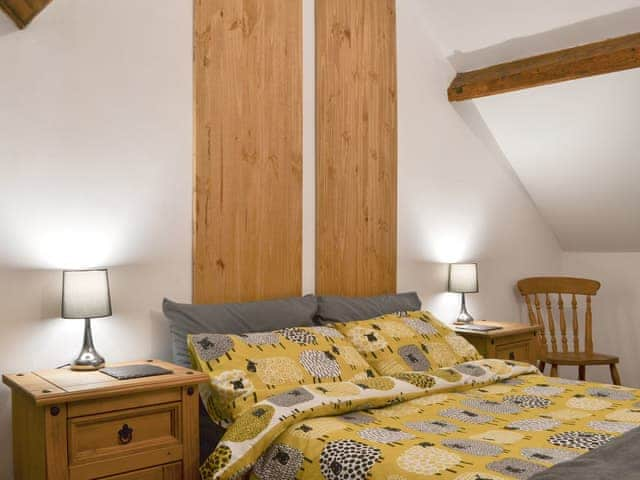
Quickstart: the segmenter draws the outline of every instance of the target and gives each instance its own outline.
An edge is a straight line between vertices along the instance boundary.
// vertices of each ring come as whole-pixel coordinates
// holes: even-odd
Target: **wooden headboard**
[[[301,294],[302,269],[302,0],[196,0],[194,31],[195,118],[193,296],[194,303],[246,301]],[[316,219],[316,292],[325,294],[364,295],[396,292],[397,109],[395,0],[316,0]]]

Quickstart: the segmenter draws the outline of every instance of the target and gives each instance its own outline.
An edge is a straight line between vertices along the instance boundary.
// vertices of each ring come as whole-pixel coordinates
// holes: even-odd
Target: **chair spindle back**
[[[566,277],[533,277],[520,280],[517,284],[518,289],[525,300],[530,324],[542,326],[542,335],[538,336],[541,351],[557,353],[559,348],[565,353],[570,351],[567,333],[567,320],[565,314],[565,303],[563,295],[570,296],[572,315],[571,319],[573,352],[580,352],[580,331],[578,311],[578,294],[586,297],[584,320],[584,352],[593,353],[592,321],[592,296],[596,295],[600,287],[600,283],[594,280]],[[559,335],[559,342],[557,337],[556,322],[554,318],[554,299],[557,300]],[[543,312],[545,309],[547,318],[545,323]]]

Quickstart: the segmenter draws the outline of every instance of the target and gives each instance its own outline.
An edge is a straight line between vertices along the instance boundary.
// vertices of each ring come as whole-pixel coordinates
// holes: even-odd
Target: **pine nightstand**
[[[498,326],[502,329],[483,332],[464,330],[452,325],[456,333],[462,336],[475,346],[479,353],[487,358],[495,358],[527,362],[536,365],[537,355],[538,336],[540,332],[540,327],[521,323],[510,323],[487,321],[475,321],[476,325]]]
[[[194,480],[198,478],[199,440],[198,417],[199,399],[198,384],[207,381],[208,377],[202,373],[157,360],[121,363],[109,366],[149,363],[171,370],[171,374],[127,380],[117,380],[99,371],[83,372],[66,368],[3,376],[3,382],[12,389],[14,473],[16,480],[152,480]]]

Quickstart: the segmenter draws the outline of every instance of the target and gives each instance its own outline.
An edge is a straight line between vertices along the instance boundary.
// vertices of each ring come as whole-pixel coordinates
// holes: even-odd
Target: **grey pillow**
[[[276,330],[281,328],[313,325],[313,318],[317,309],[317,298],[311,294],[306,296],[255,302],[200,305],[192,304],[180,304],[167,299],[163,299],[163,312],[169,319],[173,345],[173,361],[181,366],[191,367],[186,341],[188,334],[209,333],[232,333],[236,334]]]
[[[315,323],[321,325],[334,322],[344,322],[369,319],[382,315],[403,311],[416,311],[421,309],[421,300],[415,292],[409,292],[392,295],[386,295],[367,297],[317,296],[318,306],[318,310],[314,319]]]

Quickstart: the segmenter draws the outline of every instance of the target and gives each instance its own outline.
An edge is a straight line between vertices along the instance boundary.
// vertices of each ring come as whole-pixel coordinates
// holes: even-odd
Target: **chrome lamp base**
[[[455,323],[460,324],[468,324],[473,323],[474,319],[468,312],[466,308],[465,293],[462,293],[461,306],[460,312],[457,318]]]
[[[105,363],[104,359],[95,349],[93,342],[91,326],[91,322],[89,318],[85,318],[85,324],[83,346],[81,351],[77,358],[71,363],[71,370],[82,370],[86,371],[91,370],[97,370],[104,367]]]

